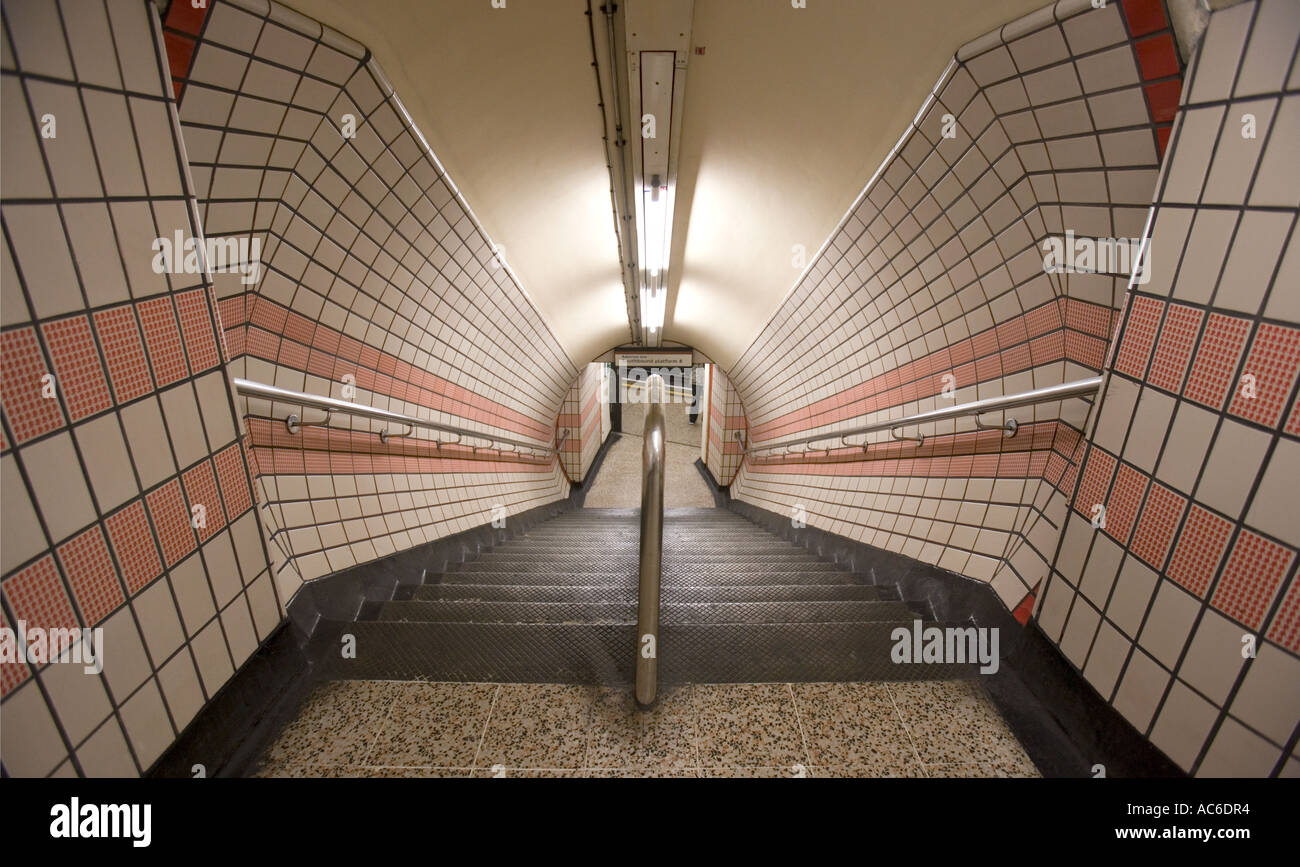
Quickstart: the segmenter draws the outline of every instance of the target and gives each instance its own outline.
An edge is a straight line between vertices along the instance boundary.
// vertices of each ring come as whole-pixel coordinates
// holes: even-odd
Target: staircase
[[[356,658],[345,659],[329,654],[323,675],[331,678],[627,684],[634,675],[639,524],[637,510],[578,510],[556,517],[400,592],[397,599],[365,605],[357,622],[331,624],[330,643],[343,631],[356,636]],[[659,670],[662,682],[790,682],[947,679],[973,676],[975,665],[893,664],[891,632],[924,616],[901,600],[893,585],[874,585],[724,509],[678,509],[665,512]]]

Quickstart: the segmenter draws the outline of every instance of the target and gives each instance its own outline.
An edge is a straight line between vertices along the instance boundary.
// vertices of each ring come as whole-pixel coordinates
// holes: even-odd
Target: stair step
[[[661,588],[661,604],[685,602],[742,602],[754,599],[756,592],[761,592],[761,600],[773,602],[796,601],[897,601],[899,595],[892,587],[845,584],[763,585],[759,588],[745,585],[697,585],[663,584]],[[619,599],[634,600],[637,592],[636,582],[629,580],[621,583],[585,585],[427,584],[415,588],[411,598],[418,601],[559,602],[600,602]]]
[[[665,538],[663,546],[664,552],[681,551],[698,551],[707,553],[721,546],[732,548],[742,548],[746,551],[756,553],[760,552],[808,554],[808,549],[775,540],[736,540],[723,543],[694,539],[670,540]],[[514,540],[499,544],[487,551],[507,553],[512,552],[576,554],[589,553],[594,549],[591,543],[583,541],[547,542],[535,542],[527,540]],[[628,539],[609,544],[604,547],[635,552],[639,549],[639,539]]]
[[[532,553],[501,550],[482,553],[474,560],[458,565],[483,564],[524,563],[536,564],[538,568],[551,568],[566,571],[575,563],[611,567],[638,566],[640,557],[636,551],[624,552],[589,551],[577,553],[542,552]],[[805,551],[797,553],[753,553],[747,550],[740,552],[709,551],[705,552],[663,551],[662,561],[665,566],[732,564],[747,569],[757,564],[810,564],[835,565]]]
[[[863,584],[864,580],[849,573],[837,571],[812,571],[802,568],[798,570],[731,574],[728,570],[710,567],[680,571],[665,569],[663,579],[665,584],[753,586],[809,584]],[[578,572],[529,572],[503,569],[495,573],[482,570],[446,572],[439,576],[427,575],[425,583],[464,584],[494,583],[499,584],[558,585],[586,586],[630,582],[634,585],[638,577],[634,568],[620,572],[606,571]]]
[[[635,557],[603,556],[595,554],[577,558],[531,558],[503,561],[482,558],[454,565],[448,574],[505,571],[536,574],[559,573],[572,574],[605,573],[621,574],[626,570],[637,571],[639,560]],[[768,558],[752,562],[746,562],[739,568],[732,568],[733,558],[723,557],[707,561],[690,561],[665,558],[662,565],[663,575],[690,575],[726,573],[741,577],[793,571],[808,572],[838,572],[842,569],[837,565],[811,557],[789,560]]]
[[[356,637],[357,655],[347,660],[334,651],[323,656],[323,675],[328,678],[623,684],[631,682],[636,655],[636,628],[630,625],[486,624],[367,621],[324,625],[321,640],[337,648],[336,635],[345,629]],[[665,625],[659,638],[660,681],[664,683],[886,681],[973,678],[979,669],[974,664],[895,664],[891,659],[893,629],[912,626],[911,619],[890,622],[842,623],[768,623]]]
[[[638,620],[636,600],[596,602],[396,601],[382,605],[374,619],[380,621],[481,623],[629,624],[634,626]],[[913,614],[902,602],[860,601],[752,601],[684,603],[660,603],[660,627],[675,624],[720,623],[824,623],[843,622],[870,623],[905,620]]]

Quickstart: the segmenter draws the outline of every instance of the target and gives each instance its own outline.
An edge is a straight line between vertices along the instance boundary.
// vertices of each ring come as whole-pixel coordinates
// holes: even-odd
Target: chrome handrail
[[[643,472],[640,520],[640,542],[635,693],[638,704],[646,708],[654,702],[657,690],[657,661],[659,646],[659,609],[662,566],[663,496],[666,433],[662,402],[664,387],[663,378],[656,374],[648,379],[649,393],[643,443]]]
[[[747,455],[758,452],[785,448],[826,440],[839,440],[843,446],[850,446],[843,441],[848,437],[887,430],[893,432],[902,427],[913,426],[967,416],[978,416],[995,411],[1013,409],[1045,402],[1083,396],[1095,393],[1102,383],[1102,377],[1098,376],[1009,395],[987,398],[949,407],[882,421],[845,430],[832,431],[791,439],[751,446],[743,453]],[[1013,419],[1001,427],[1013,436],[1019,426]],[[899,437],[895,438],[924,440],[918,433],[917,437]],[[998,427],[980,424],[981,430]],[[851,446],[866,449],[866,443]]]
[[[338,413],[454,434],[461,438],[466,437],[528,449],[541,454],[553,454],[555,449],[540,444],[467,429],[343,400],[295,391],[235,377],[233,383],[236,392],[247,397],[256,397],[324,410],[328,413]],[[286,419],[291,434],[302,423],[291,417],[295,421],[291,426]]]

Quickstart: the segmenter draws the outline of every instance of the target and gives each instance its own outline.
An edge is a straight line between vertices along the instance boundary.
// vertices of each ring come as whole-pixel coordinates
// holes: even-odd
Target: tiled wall
[[[249,286],[236,275],[219,275],[216,284],[234,375],[314,394],[324,394],[549,446],[568,386],[579,374],[515,281],[364,47],[272,2],[216,0],[205,17],[176,4],[167,22],[171,62],[185,81],[179,112],[205,229],[210,236],[251,236],[262,240],[262,278]],[[253,400],[248,421],[278,584],[285,600],[306,580],[492,520],[494,505],[515,513],[563,497],[569,488],[558,461],[446,444],[438,446],[428,430],[383,444],[377,435],[383,425],[340,417],[291,437],[279,420],[295,408]],[[342,135],[348,114],[355,120],[355,137]]]
[[[1019,392],[1094,375],[1101,370],[1127,279],[1111,275],[1046,273],[1042,242],[1070,230],[1080,236],[1140,238],[1181,85],[1181,72],[1164,7],[1158,0],[1128,0],[1096,9],[1086,0],[1064,0],[966,45],[944,72],[932,96],[781,308],[731,372],[756,444],[851,427],[986,397]],[[744,462],[731,489],[741,499],[781,513],[802,504],[809,524],[991,583],[1007,606],[1018,609],[1046,576],[1064,518],[1080,436],[1091,402],[1078,399],[1016,411],[1021,432],[1009,439],[965,419],[927,426],[923,445],[875,434],[865,456],[860,448]]]
[[[1131,291],[1080,480],[1038,616],[1041,626],[1102,696],[1185,770],[1204,775],[1300,775],[1293,745],[1300,712],[1300,589],[1295,580],[1300,540],[1300,413],[1296,398],[1300,358],[1300,240],[1295,229],[1300,192],[1296,142],[1300,136],[1300,4],[1287,0],[1263,0],[1214,13],[1195,61],[1158,190],[1151,231],[1154,277]],[[1092,526],[1096,506],[1104,506],[1104,528]],[[1243,639],[1257,643],[1253,658],[1243,652]],[[1249,116],[1254,118],[1255,136],[1244,136]]]
[[[560,454],[566,477],[572,482],[581,482],[585,479],[597,452],[609,432],[608,403],[602,399],[602,385],[605,381],[605,364],[589,363],[584,367],[568,393],[557,423],[559,429],[567,432]]]
[[[135,775],[145,771],[283,619],[258,523],[234,406],[223,376],[224,349],[210,286],[202,274],[163,275],[152,270],[154,238],[199,235],[155,10],[145,0],[5,0],[0,106],[4,132],[0,323],[1,478],[0,569],[3,574],[3,626],[49,629],[102,628],[103,672],[87,674],[79,663],[0,665],[0,759],[7,775]]]
[[[709,363],[706,374],[710,379],[707,399],[708,427],[705,464],[717,484],[724,486],[731,484],[740,465],[745,445],[745,438],[748,432],[745,412],[736,390],[718,365]],[[742,440],[736,441],[738,433]]]

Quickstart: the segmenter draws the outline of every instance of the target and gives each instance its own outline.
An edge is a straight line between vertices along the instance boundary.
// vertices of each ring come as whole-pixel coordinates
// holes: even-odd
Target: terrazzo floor
[[[281,777],[1036,777],[1038,772],[977,681],[789,684],[692,684],[665,688],[653,710],[637,710],[629,689],[549,684],[523,684],[342,681],[320,685],[264,756],[257,776]]]

